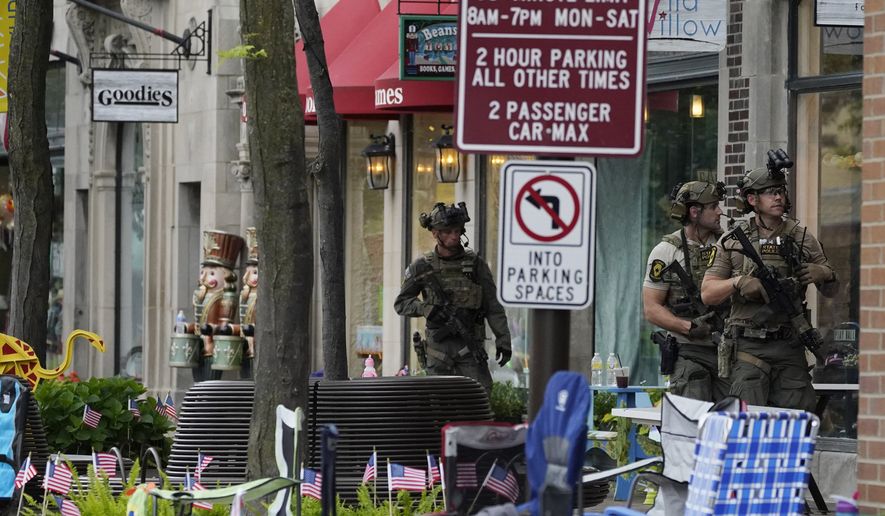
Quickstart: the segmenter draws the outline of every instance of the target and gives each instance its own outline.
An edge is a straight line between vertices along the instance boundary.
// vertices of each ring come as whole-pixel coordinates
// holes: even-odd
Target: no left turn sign
[[[590,163],[580,162],[527,161],[508,161],[502,168],[500,199],[498,288],[500,301],[506,306],[518,306],[534,308],[581,309],[592,303],[593,267],[593,246],[595,231],[595,170]]]

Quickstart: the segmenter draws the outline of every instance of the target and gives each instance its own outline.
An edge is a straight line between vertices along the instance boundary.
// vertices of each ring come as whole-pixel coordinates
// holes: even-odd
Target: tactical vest
[[[460,260],[447,260],[440,258],[435,252],[427,252],[424,256],[425,261],[432,269],[449,301],[456,309],[478,311],[482,305],[482,288],[476,281],[476,264],[477,256],[472,250],[466,249],[464,255]],[[432,292],[425,291],[426,295],[433,296]]]
[[[800,246],[804,229],[794,219],[786,219],[774,233],[765,239],[760,239],[758,227],[755,220],[749,221],[742,221],[740,225],[765,265],[775,271],[778,278],[785,280],[795,277],[795,272],[780,252],[779,246],[776,240],[778,236],[791,236]],[[789,322],[785,314],[774,314],[765,326],[771,328],[781,326]],[[747,312],[746,308],[739,311],[735,321],[738,325],[747,326],[756,326],[747,321],[755,311]],[[739,274],[744,275],[752,274],[756,268],[755,262],[744,256]],[[805,289],[800,287],[796,282],[781,283],[786,288],[793,290],[793,295],[798,296],[800,301],[805,299]],[[743,302],[738,296],[736,303],[740,305],[753,306],[752,304]],[[800,261],[805,262],[808,256],[803,256]]]
[[[686,270],[691,276],[696,287],[700,289],[702,279],[709,265],[710,254],[715,244],[701,245],[694,241],[686,240],[687,244],[690,263]],[[662,280],[668,285],[668,293],[666,301],[666,305],[671,308],[677,304],[683,302],[687,298],[687,294],[678,276],[672,272],[667,272]],[[671,244],[677,248],[676,260],[683,266],[684,254],[680,230],[662,237],[662,241]],[[680,317],[690,316],[695,317],[703,314],[695,313],[688,315],[684,314]]]

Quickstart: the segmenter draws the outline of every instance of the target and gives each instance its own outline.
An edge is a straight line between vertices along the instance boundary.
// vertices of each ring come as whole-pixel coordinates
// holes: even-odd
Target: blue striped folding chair
[[[790,412],[764,412],[720,413],[712,414],[704,421],[695,451],[696,460],[689,483],[686,515],[803,515],[805,511],[805,493],[819,425],[819,419],[811,413],[794,411]]]

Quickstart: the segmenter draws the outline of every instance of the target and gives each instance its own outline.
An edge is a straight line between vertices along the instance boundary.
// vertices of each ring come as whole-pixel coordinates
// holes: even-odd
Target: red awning
[[[400,62],[398,57],[383,74],[376,79],[374,84],[375,88],[375,109],[391,112],[446,111],[453,111],[454,92],[457,84],[453,81],[432,81],[400,80]]]
[[[353,35],[364,29],[366,21],[374,18],[381,11],[376,1],[356,0],[340,0],[321,18],[320,24],[323,35],[327,63],[332,63],[353,40]],[[306,98],[311,95],[309,91],[310,87],[309,72],[306,55],[303,48],[303,41],[299,40],[296,44],[295,58],[298,89],[302,103],[302,107],[305,111],[305,118],[315,120],[315,109],[311,98],[310,106],[306,105]]]

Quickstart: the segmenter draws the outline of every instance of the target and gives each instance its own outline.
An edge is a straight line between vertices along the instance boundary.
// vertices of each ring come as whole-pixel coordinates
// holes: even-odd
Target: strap
[[[736,351],[736,359],[745,362],[749,363],[753,365],[762,370],[765,374],[770,374],[771,368],[767,363],[756,357],[748,353],[741,351]]]
[[[687,275],[689,278],[690,287],[695,289],[694,278],[694,268],[692,263],[690,259],[690,255],[688,247],[687,240],[684,227],[680,230],[680,234],[682,245],[682,249],[685,261]]]

